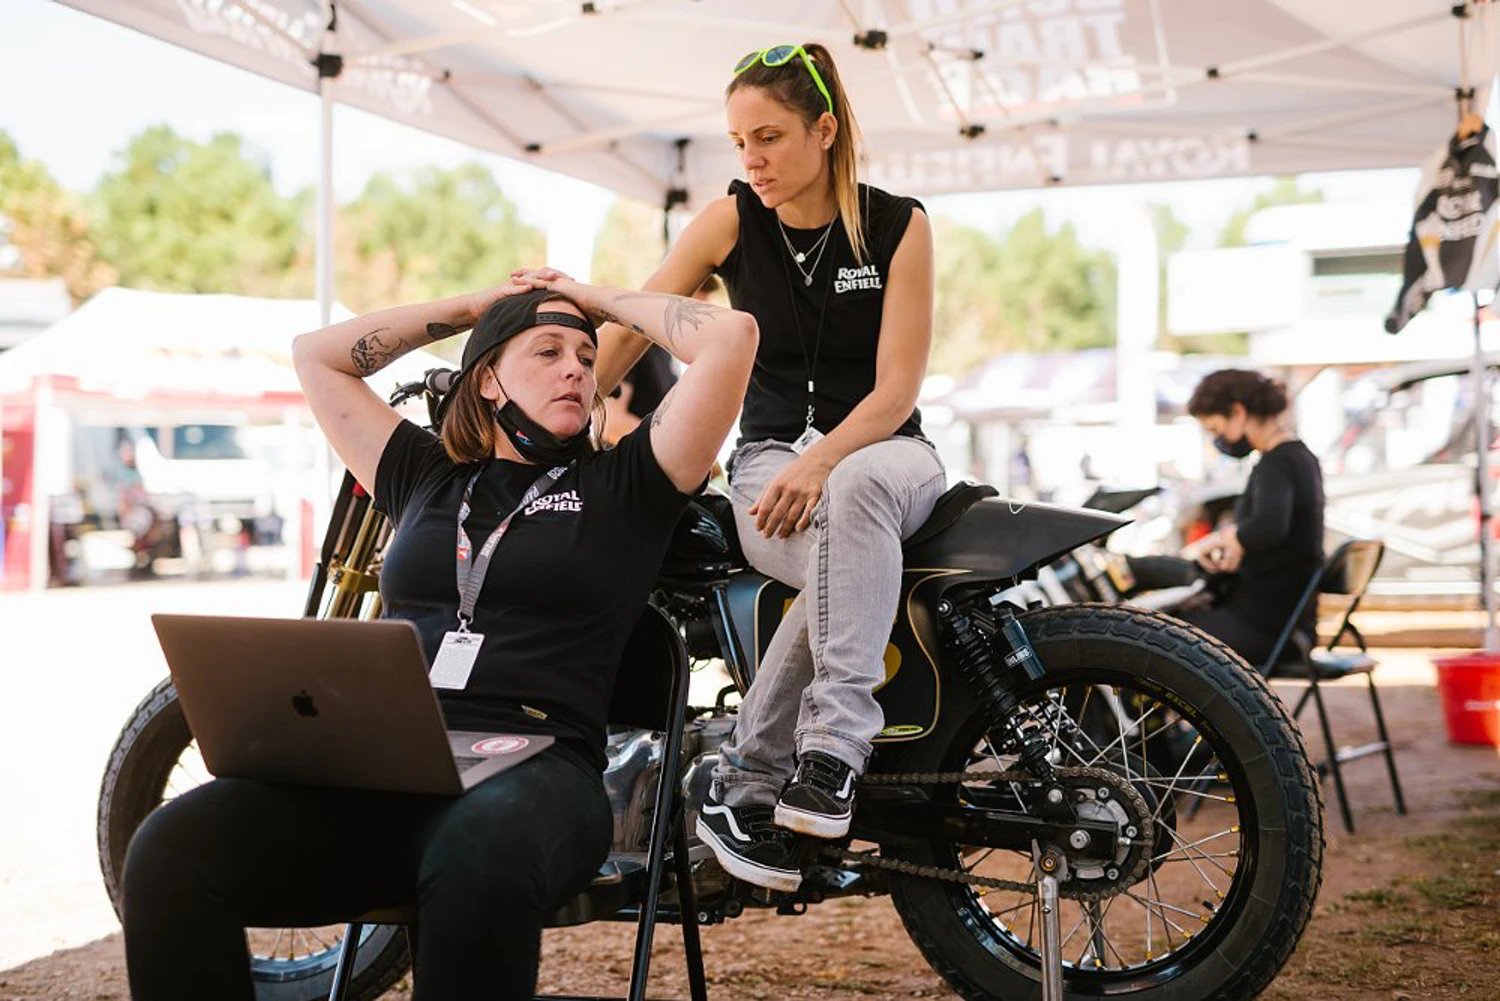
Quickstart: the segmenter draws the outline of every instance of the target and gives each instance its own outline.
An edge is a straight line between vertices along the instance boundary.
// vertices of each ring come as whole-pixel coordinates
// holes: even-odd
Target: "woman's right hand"
[[[503,298],[528,292],[538,287],[548,287],[537,283],[530,277],[547,271],[560,276],[562,274],[551,269],[517,269],[504,284],[493,286],[471,294],[468,298],[468,308],[474,322],[478,322],[488,308]]]
[[[528,290],[545,288],[554,291],[572,301],[589,315],[596,325],[606,321],[599,314],[596,300],[598,287],[577,281],[565,273],[550,267],[523,268],[513,271],[511,280],[521,284]]]

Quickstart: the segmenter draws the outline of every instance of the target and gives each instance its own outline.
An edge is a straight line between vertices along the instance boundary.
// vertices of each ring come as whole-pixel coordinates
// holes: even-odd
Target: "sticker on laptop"
[[[483,755],[502,755],[516,753],[528,747],[530,742],[528,738],[516,736],[499,736],[485,739],[477,742],[470,749],[475,753]]]

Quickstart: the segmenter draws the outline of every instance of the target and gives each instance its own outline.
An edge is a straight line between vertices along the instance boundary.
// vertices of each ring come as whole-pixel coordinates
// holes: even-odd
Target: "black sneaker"
[[[711,789],[700,811],[695,827],[698,838],[712,848],[721,866],[732,876],[753,884],[775,890],[794,891],[801,885],[802,873],[793,863],[786,833],[775,825],[772,807],[759,805],[729,807],[720,800],[715,789]]]
[[[815,837],[829,839],[842,837],[848,832],[853,811],[854,793],[857,777],[851,767],[830,754],[818,751],[809,751],[800,758],[796,774],[781,796],[773,814],[776,824],[789,830]]]

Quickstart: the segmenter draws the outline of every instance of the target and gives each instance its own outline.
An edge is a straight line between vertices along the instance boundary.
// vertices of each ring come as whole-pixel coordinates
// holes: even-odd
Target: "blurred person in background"
[[[1184,549],[1185,556],[1219,579],[1212,588],[1217,597],[1211,607],[1178,613],[1181,617],[1222,640],[1254,666],[1261,666],[1310,581],[1322,567],[1325,498],[1319,460],[1292,430],[1287,419],[1288,397],[1283,383],[1249,370],[1226,369],[1209,374],[1194,390],[1187,408],[1222,454],[1239,460],[1258,453],[1259,459],[1235,505],[1233,520]],[[1316,603],[1310,603],[1299,626],[1310,637],[1316,637]]]

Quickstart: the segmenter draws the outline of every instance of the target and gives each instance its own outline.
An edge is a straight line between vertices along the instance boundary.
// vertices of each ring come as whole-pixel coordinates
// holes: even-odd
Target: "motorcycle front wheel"
[[[1252,998],[1267,986],[1290,956],[1308,923],[1321,879],[1324,840],[1321,797],[1297,729],[1265,681],[1219,642],[1171,617],[1110,605],[1073,605],[1035,611],[1021,619],[1047,674],[1018,693],[1022,704],[1047,723],[1052,759],[1057,765],[1106,770],[1118,802],[1149,818],[1151,837],[1143,855],[1091,882],[1063,883],[1061,927],[1065,996],[1072,1001],[1105,997],[1149,1001]],[[1036,893],[902,875],[893,884],[893,901],[911,937],[935,970],[965,999],[1040,997],[1040,926]],[[976,705],[941,738],[901,746],[877,768],[887,772],[970,772],[970,776],[935,789],[938,800],[1014,807],[1021,801],[1010,783],[984,779],[984,772],[1021,767]],[[882,854],[917,863],[1035,886],[1031,855],[937,841],[882,845]]]
[[[170,679],[164,679],[141,701],[118,737],[101,784],[97,820],[98,852],[106,889],[117,914],[121,912],[120,877],[130,839],[151,810],[209,779],[187,725]],[[343,934],[343,925],[318,928],[246,929],[257,1001],[317,1001],[328,996]],[[366,925],[363,932],[348,996],[353,1001],[374,1001],[402,977],[410,964],[406,938],[401,927]]]

